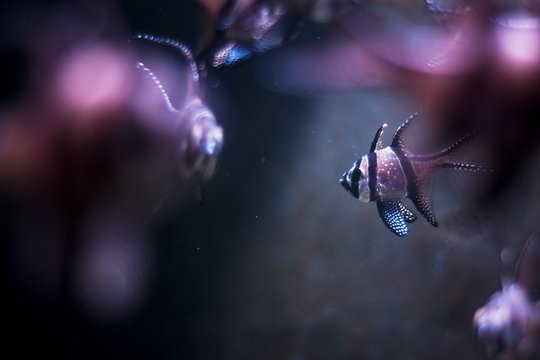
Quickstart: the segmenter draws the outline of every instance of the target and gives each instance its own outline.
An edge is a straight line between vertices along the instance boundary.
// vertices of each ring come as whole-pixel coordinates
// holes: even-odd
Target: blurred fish
[[[534,302],[533,297],[533,292],[539,290],[535,287],[534,278],[538,279],[540,261],[540,242],[538,238],[533,236],[524,244],[520,257],[517,262],[513,281],[503,284],[502,290],[492,295],[487,304],[475,312],[473,322],[475,334],[484,347],[487,355],[491,358],[505,355],[511,358],[526,359],[537,359],[540,354],[540,301]]]
[[[168,94],[157,76],[141,62],[137,62],[137,68],[143,71],[148,79],[154,86],[162,98],[168,110],[173,113],[177,114],[176,126],[178,130],[179,137],[177,147],[178,167],[181,175],[185,178],[200,180],[207,180],[213,175],[219,155],[223,145],[223,132],[222,127],[218,125],[213,112],[201,98],[199,88],[199,75],[196,62],[190,49],[185,45],[177,41],[148,34],[137,34],[135,38],[169,46],[179,51],[188,63],[191,73],[188,78],[186,98],[179,109],[173,106]]]
[[[216,1],[199,0],[208,10],[210,21],[217,23],[217,31],[212,42],[212,34],[206,31],[202,41],[209,43],[203,46],[203,52],[210,53],[212,67],[224,67],[234,65],[242,62],[257,54],[263,53],[286,44],[297,36],[303,27],[306,18],[316,21],[325,22],[358,2],[354,0],[301,1],[255,0],[243,0]]]
[[[417,216],[400,201],[405,198],[409,198],[418,210],[433,227],[438,225],[431,208],[429,199],[426,193],[427,178],[434,172],[441,169],[449,168],[479,172],[489,172],[488,168],[482,166],[460,163],[453,161],[451,155],[470,139],[473,134],[466,135],[448,147],[436,153],[425,155],[417,155],[410,152],[404,147],[403,138],[413,119],[419,114],[415,113],[406,120],[397,130],[389,146],[383,148],[380,138],[387,124],[383,124],[378,130],[371,145],[370,152],[357,160],[349,170],[344,173],[340,180],[341,184],[349,194],[363,202],[375,201],[380,216],[384,224],[396,235],[403,236],[408,233],[407,223],[413,223]]]
[[[230,66],[246,60],[255,54],[262,53],[278,47],[291,40],[298,34],[302,26],[302,20],[299,15],[287,12],[284,6],[278,3],[256,2],[240,13],[236,13],[238,7],[231,6],[231,10],[222,17],[219,29],[224,37],[217,40],[212,56],[212,67]]]

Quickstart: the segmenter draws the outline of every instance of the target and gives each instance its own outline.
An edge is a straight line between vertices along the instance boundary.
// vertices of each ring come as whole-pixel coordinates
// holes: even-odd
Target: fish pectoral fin
[[[404,218],[406,222],[410,223],[414,222],[417,218],[417,216],[400,201],[397,201],[400,211]]]
[[[432,226],[437,227],[438,225],[432,210],[429,198],[426,193],[426,186],[423,184],[418,184],[412,192],[411,190],[408,196],[411,200],[417,209]]]
[[[408,232],[408,228],[406,223],[406,219],[404,215],[401,210],[400,201],[376,201],[379,215],[384,224],[395,234],[400,237],[406,235]]]

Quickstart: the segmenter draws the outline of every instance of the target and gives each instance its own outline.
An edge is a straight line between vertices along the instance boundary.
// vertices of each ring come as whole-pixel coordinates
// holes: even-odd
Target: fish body
[[[225,0],[219,1],[199,0],[208,10],[210,21],[212,28],[203,38],[202,52],[210,55],[211,66],[219,68],[232,66],[243,62],[257,54],[261,54],[281,46],[293,40],[301,31],[306,21],[325,23],[339,15],[345,13],[358,4],[360,0],[237,0]]]
[[[178,51],[186,60],[189,70],[186,86],[186,96],[180,108],[173,106],[168,94],[155,74],[141,62],[138,62],[136,67],[143,72],[163,100],[168,111],[174,114],[175,120],[173,126],[176,137],[176,154],[177,168],[180,175],[187,179],[194,179],[200,181],[208,180],[213,176],[218,158],[221,152],[224,139],[222,127],[218,124],[212,111],[200,94],[200,78],[197,65],[190,49],[184,44],[175,40],[148,34],[138,34],[134,38],[172,47]]]
[[[369,152],[356,161],[350,169],[344,173],[340,180],[341,185],[354,197],[364,202],[376,202],[379,214],[384,224],[396,235],[403,236],[408,233],[407,223],[416,221],[416,215],[402,203],[403,199],[408,198],[412,201],[416,208],[431,225],[438,226],[432,210],[426,191],[428,178],[433,172],[445,168],[450,168],[481,172],[491,171],[483,166],[460,163],[453,161],[451,156],[457,149],[471,138],[472,134],[466,135],[450,146],[436,153],[425,155],[416,155],[406,149],[403,142],[403,137],[411,122],[419,114],[415,113],[398,128],[389,146],[384,148],[380,139],[386,124],[382,125],[377,132],[373,141]]]

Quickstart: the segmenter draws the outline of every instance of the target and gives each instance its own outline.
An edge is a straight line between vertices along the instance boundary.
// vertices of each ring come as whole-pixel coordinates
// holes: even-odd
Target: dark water
[[[133,181],[153,172],[144,155],[132,155],[127,178],[109,182],[105,174],[89,186],[62,182],[66,175],[85,171],[70,167],[48,182],[48,165],[36,172],[45,176],[25,186],[30,169],[14,181],[3,180],[0,229],[2,238],[4,351],[17,357],[217,359],[481,359],[483,355],[472,330],[472,316],[501,285],[501,274],[510,273],[524,240],[539,231],[540,155],[537,147],[539,70],[532,71],[527,86],[513,80],[495,64],[488,62],[441,83],[424,84],[425,75],[412,75],[398,66],[381,86],[332,83],[317,87],[307,80],[325,77],[324,71],[310,73],[292,90],[282,84],[300,74],[276,74],[288,53],[351,41],[340,26],[308,22],[302,33],[290,44],[229,69],[210,69],[201,83],[206,97],[226,135],[215,177],[203,185],[203,203],[198,203],[194,183],[177,180],[167,192],[162,184],[131,188]],[[202,30],[202,7],[189,1],[112,1],[103,5],[78,7],[66,1],[8,4],[2,24],[2,98],[0,116],[4,125],[15,113],[32,114],[33,103],[48,104],[38,109],[54,109],[40,94],[46,90],[56,58],[50,52],[85,45],[101,37],[123,46],[136,31],[171,36],[195,48]],[[381,223],[374,204],[361,204],[344,192],[337,180],[368,147],[377,128],[384,122],[389,124],[383,139],[385,144],[408,115],[424,105],[436,107],[431,119],[421,119],[411,134],[411,144],[434,148],[445,146],[472,127],[480,128],[479,140],[459,156],[488,164],[498,170],[490,176],[449,171],[436,174],[431,181],[433,205],[440,227],[432,227],[420,215],[405,238],[397,238]],[[408,6],[367,3],[373,13],[432,24],[431,14],[420,1]],[[46,30],[57,25],[66,9],[77,14],[74,23],[57,32]],[[142,198],[155,189],[165,201],[155,212]],[[66,154],[73,150],[70,139],[54,154]],[[510,260],[503,264],[500,253],[507,247]],[[108,147],[109,142],[97,142],[96,148]],[[386,28],[371,28],[374,35]],[[120,143],[113,131],[112,144]],[[144,147],[136,142],[130,148]]]

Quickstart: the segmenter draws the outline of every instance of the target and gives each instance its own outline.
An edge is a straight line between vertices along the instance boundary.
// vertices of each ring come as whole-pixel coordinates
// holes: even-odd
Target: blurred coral
[[[88,14],[115,13],[112,8],[95,5],[85,9],[69,6],[43,11],[40,22],[31,26],[31,31],[55,35],[55,51],[21,32],[23,50],[38,71],[32,72],[26,92],[15,103],[3,105],[0,127],[0,182],[3,189],[16,203],[15,251],[11,264],[23,287],[38,297],[56,297],[63,286],[74,292],[76,301],[91,317],[120,318],[133,315],[145,299],[153,269],[153,240],[149,230],[152,211],[169,193],[183,188],[193,191],[189,183],[206,180],[212,176],[221,147],[223,133],[209,110],[201,114],[192,104],[202,102],[192,94],[179,111],[173,112],[167,108],[155,86],[136,65],[138,57],[144,55],[130,47],[120,34],[107,32],[108,21],[122,21],[120,17],[110,17],[97,27]],[[182,79],[181,71],[190,65],[179,63],[177,69],[168,70],[166,77]],[[36,246],[49,249],[52,257],[34,251]],[[166,63],[165,57],[157,55],[157,62]]]
[[[491,296],[487,304],[475,312],[473,322],[478,339],[485,347],[486,352],[490,358],[498,356],[504,356],[519,359],[536,359],[540,354],[540,297],[537,292],[540,281],[539,271],[540,247],[540,242],[537,236],[532,236],[525,244],[517,261],[515,278],[503,285],[502,290]]]

